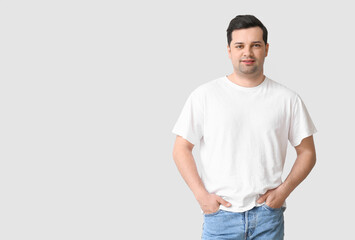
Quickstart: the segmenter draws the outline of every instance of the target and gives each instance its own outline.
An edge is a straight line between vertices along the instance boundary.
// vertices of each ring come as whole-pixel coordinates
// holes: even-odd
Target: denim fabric
[[[204,219],[202,235],[202,240],[269,240],[284,240],[284,212],[287,207],[276,208],[272,208],[264,204],[244,212],[230,212],[222,210],[221,209],[215,213],[209,214],[204,214]]]

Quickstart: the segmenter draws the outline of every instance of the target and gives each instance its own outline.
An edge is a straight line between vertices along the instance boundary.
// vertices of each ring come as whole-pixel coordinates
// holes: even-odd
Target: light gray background
[[[354,15],[349,1],[296,1],[291,3],[283,1],[137,1],[61,1],[0,1],[0,240],[22,239],[200,239],[203,219],[198,204],[177,170],[172,158],[172,149],[175,138],[171,131],[190,92],[201,84],[232,72],[232,66],[227,54],[226,30],[230,20],[239,14],[254,14],[268,27],[270,48],[265,64],[265,75],[300,93],[318,130],[314,136],[318,162],[308,177],[287,199],[288,208],[285,213],[285,240],[312,239],[349,239],[352,232],[354,209],[354,129],[355,116],[352,104],[355,100],[354,87]],[[295,150],[289,145],[284,180],[296,157]]]

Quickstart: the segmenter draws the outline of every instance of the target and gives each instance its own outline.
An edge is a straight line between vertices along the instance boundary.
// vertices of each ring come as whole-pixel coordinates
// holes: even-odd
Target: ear
[[[266,44],[265,53],[265,58],[268,54],[269,46],[269,43]]]

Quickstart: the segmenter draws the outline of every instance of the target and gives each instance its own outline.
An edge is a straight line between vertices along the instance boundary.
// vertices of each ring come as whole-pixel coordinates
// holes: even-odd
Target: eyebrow
[[[243,42],[235,42],[234,45],[239,44],[243,44]],[[251,43],[263,43],[260,41],[254,41]]]

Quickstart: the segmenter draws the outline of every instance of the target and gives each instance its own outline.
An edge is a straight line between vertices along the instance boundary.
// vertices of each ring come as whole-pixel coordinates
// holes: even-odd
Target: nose
[[[244,49],[243,56],[246,57],[252,56],[252,54],[251,47],[249,46],[245,46]]]

